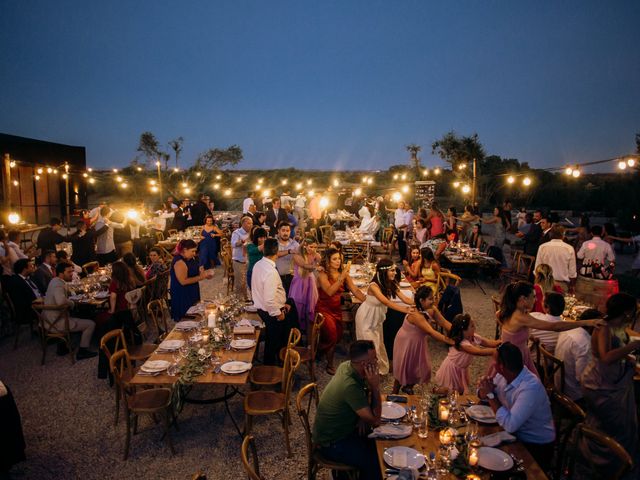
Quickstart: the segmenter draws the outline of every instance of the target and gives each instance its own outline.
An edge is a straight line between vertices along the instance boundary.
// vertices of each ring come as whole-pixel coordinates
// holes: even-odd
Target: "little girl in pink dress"
[[[449,336],[456,344],[449,348],[448,354],[438,370],[435,378],[436,382],[441,389],[445,388],[449,391],[456,391],[461,394],[468,393],[470,380],[468,368],[475,355],[486,356],[492,355],[499,344],[500,340],[489,340],[475,334],[476,326],[469,314],[458,314],[453,319]]]

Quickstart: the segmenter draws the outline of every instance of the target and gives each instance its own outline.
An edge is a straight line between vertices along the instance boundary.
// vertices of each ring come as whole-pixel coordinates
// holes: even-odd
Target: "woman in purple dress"
[[[393,349],[393,374],[395,379],[393,389],[394,394],[398,393],[401,386],[403,391],[408,394],[413,394],[413,385],[420,383],[427,384],[431,378],[431,361],[428,349],[427,337],[431,337],[446,344],[453,345],[453,341],[433,328],[430,322],[435,322],[448,332],[451,326],[449,322],[441,315],[434,303],[433,291],[425,285],[417,290],[414,299],[418,311],[407,314],[403,323],[395,338]]]
[[[314,321],[315,309],[318,298],[318,291],[314,274],[318,266],[320,259],[320,255],[316,252],[317,244],[315,239],[307,237],[302,243],[298,254],[294,255],[294,276],[292,280],[289,292],[289,297],[295,301],[299,317],[299,322],[301,329],[310,335],[311,331],[307,331],[309,325]]]
[[[203,266],[200,266],[196,256],[197,244],[192,240],[183,240],[176,246],[176,253],[173,259],[170,272],[171,311],[173,320],[177,322],[181,320],[191,306],[198,302],[200,298],[199,281],[212,277],[212,272],[206,271]]]

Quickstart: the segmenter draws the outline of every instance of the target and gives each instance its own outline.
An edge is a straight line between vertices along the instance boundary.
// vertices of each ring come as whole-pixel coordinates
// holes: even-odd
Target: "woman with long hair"
[[[468,236],[466,238],[466,243],[472,248],[476,248],[480,250],[482,243],[482,232],[480,224],[474,224],[469,232]]]
[[[436,202],[433,202],[428,216],[427,220],[431,225],[429,237],[434,237],[442,234],[446,231],[444,227],[445,219],[444,214],[440,211]]]
[[[250,239],[251,241],[245,245],[247,253],[248,264],[247,267],[247,286],[251,291],[251,286],[252,272],[255,265],[259,260],[263,258],[263,253],[264,243],[267,238],[267,233],[265,229],[261,227],[254,227],[251,233]]]
[[[417,246],[411,249],[410,255],[411,261],[403,260],[402,262],[404,270],[405,277],[408,282],[415,282],[419,281],[420,277],[420,269],[422,261],[420,250]]]
[[[426,226],[426,220],[418,216],[415,220],[414,236],[415,242],[419,245],[423,244],[428,238],[429,234],[428,230]]]
[[[334,358],[335,348],[342,335],[342,317],[341,300],[343,292],[348,289],[360,302],[365,301],[365,295],[354,283],[349,274],[349,264],[343,269],[342,255],[336,248],[329,248],[325,253],[322,264],[323,271],[318,274],[318,300],[315,307],[315,313],[321,313],[324,317],[324,322],[321,331],[320,338],[319,351],[325,353],[327,358],[326,372],[331,375],[335,374]]]
[[[109,300],[109,313],[112,315],[128,310],[128,303],[125,297],[126,293],[137,288],[137,283],[131,268],[123,261],[117,261],[112,264],[112,279],[109,288],[110,297]]]
[[[390,259],[381,259],[376,266],[376,272],[369,286],[366,299],[358,309],[355,319],[356,329],[356,336],[358,340],[370,340],[374,342],[379,362],[379,372],[384,375],[389,372],[389,362],[384,343],[383,324],[388,308],[408,314],[413,312],[413,302],[400,291],[396,278],[397,273],[395,264]],[[397,297],[403,304],[393,301]]]
[[[223,235],[223,233],[217,226],[212,215],[206,215],[204,221],[205,222],[201,233],[201,239],[199,246],[199,252],[198,254],[201,267],[202,266],[206,269],[214,268],[221,263],[218,256],[220,249],[220,240]]]
[[[440,267],[431,248],[425,247],[420,250],[421,260],[419,271],[419,277],[418,282],[429,287],[435,293],[438,287],[438,279],[440,272]]]
[[[501,341],[487,339],[476,334],[476,325],[469,314],[457,314],[453,319],[449,333],[449,337],[455,344],[449,348],[447,356],[442,363],[436,374],[435,379],[440,388],[446,388],[449,392],[456,391],[460,394],[469,393],[470,377],[469,368],[474,356],[491,356]]]
[[[495,225],[494,236],[493,234],[494,242],[494,246],[502,250],[502,248],[506,238],[506,232],[508,224],[503,211],[502,207],[496,206],[493,211],[493,215],[491,218],[487,219],[480,218],[479,221],[485,224]]]
[[[457,228],[457,220],[456,216],[457,214],[455,206],[450,206],[447,211],[446,222],[446,229],[449,230],[456,230]]]
[[[395,338],[393,346],[393,371],[394,379],[393,394],[398,393],[401,387],[406,394],[413,394],[413,386],[418,383],[427,384],[431,378],[431,361],[428,347],[427,336],[452,346],[453,342],[444,335],[435,330],[431,324],[432,321],[441,326],[445,331],[449,331],[451,325],[440,313],[435,305],[433,292],[430,288],[423,286],[416,291],[414,300],[417,311],[407,314]]]
[[[534,287],[536,299],[532,312],[544,313],[544,295],[548,292],[554,291],[562,294],[563,290],[559,286],[555,284],[552,267],[547,264],[539,264],[534,271]]]
[[[509,342],[517,346],[522,352],[524,365],[534,374],[538,374],[530,354],[528,346],[529,332],[531,328],[540,330],[560,332],[576,328],[598,326],[602,324],[602,320],[586,320],[571,322],[549,322],[535,318],[531,314],[535,301],[535,291],[532,283],[521,281],[509,283],[503,294],[500,307],[496,315],[501,328],[501,342]],[[491,365],[490,370],[490,376],[495,375],[495,365]]]
[[[141,266],[137,264],[137,260],[135,256],[132,252],[127,252],[122,256],[122,260],[130,269],[134,279],[136,287],[139,287],[145,284],[146,278],[145,273]]]
[[[640,349],[640,340],[630,341],[627,331],[636,322],[638,311],[637,300],[629,294],[618,292],[607,299],[604,326],[594,331],[591,338],[592,356],[581,378],[587,414],[586,424],[614,438],[633,457],[635,468],[627,478],[638,478],[638,462],[640,458],[638,431],[638,420],[634,395],[634,387],[635,361],[629,356]],[[619,464],[608,450],[584,440],[580,446],[583,456],[593,459],[600,469],[599,473],[605,478],[608,474],[618,468]]]
[[[212,273],[205,270],[199,263],[196,255],[197,245],[195,241],[189,239],[181,240],[177,245],[171,267],[170,277],[171,307],[172,317],[176,322],[181,320],[189,308],[200,300],[200,296],[199,281],[213,277]]]
[[[299,322],[301,329],[309,335],[308,326],[314,321],[315,310],[318,299],[318,291],[314,274],[320,262],[320,255],[316,252],[317,242],[314,237],[306,237],[301,243],[298,253],[293,256],[294,274],[289,290],[289,297],[295,301],[299,317]]]
[[[147,280],[152,278],[168,270],[168,267],[164,260],[162,250],[158,247],[152,247],[149,251],[148,256],[150,263],[147,269],[145,277]]]

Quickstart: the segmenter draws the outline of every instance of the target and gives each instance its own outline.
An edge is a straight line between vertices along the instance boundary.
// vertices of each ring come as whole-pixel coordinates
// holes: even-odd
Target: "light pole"
[[[472,185],[472,199],[471,206],[475,205],[476,200],[477,188],[477,159],[473,158]]]
[[[158,183],[159,191],[160,203],[162,206],[163,198],[162,186],[161,171],[161,162],[158,160],[156,163],[158,174]]]
[[[67,228],[70,228],[70,209],[69,186],[69,166],[68,162],[65,162],[64,167],[65,172],[64,176],[65,184],[66,206],[66,220]]]

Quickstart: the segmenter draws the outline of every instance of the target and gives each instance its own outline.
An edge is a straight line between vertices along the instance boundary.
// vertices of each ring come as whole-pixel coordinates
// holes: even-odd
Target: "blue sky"
[[[239,144],[246,156],[239,168],[276,167],[359,169],[381,169],[407,161],[406,143],[423,144],[423,164],[442,164],[430,152],[430,143],[451,129],[461,134],[478,133],[488,153],[517,158],[539,168],[607,158],[634,151],[634,134],[640,131],[640,1],[348,1],[111,1],[107,2],[2,0],[0,8],[0,132],[86,146],[88,165],[102,167],[125,166],[134,157],[139,135],[152,130],[163,144],[181,134],[185,139],[184,162],[192,162],[201,150]]]

